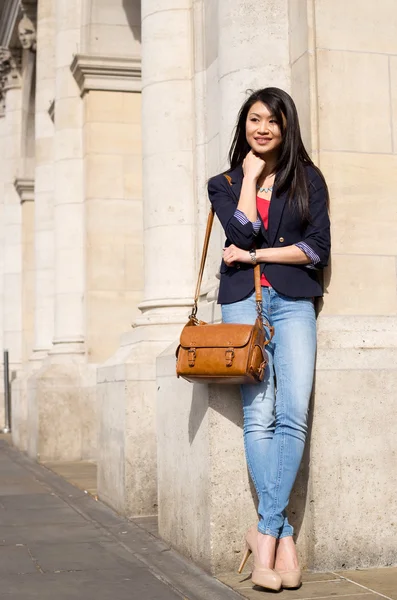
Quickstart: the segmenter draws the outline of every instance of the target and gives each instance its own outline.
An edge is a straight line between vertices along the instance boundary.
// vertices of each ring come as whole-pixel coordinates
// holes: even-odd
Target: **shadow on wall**
[[[137,41],[141,42],[141,0],[123,0],[123,6],[127,19],[129,25],[134,37]]]

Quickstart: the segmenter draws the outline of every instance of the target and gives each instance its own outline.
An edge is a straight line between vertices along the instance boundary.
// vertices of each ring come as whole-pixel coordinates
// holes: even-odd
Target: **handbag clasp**
[[[194,367],[196,358],[196,348],[189,348],[188,353],[188,363],[190,367]]]
[[[233,348],[228,348],[225,352],[226,362],[226,366],[231,368],[235,354]]]

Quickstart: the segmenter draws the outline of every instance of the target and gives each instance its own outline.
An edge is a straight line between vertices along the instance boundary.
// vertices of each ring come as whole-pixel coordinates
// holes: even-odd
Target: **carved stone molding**
[[[0,88],[2,93],[8,89],[17,88],[21,87],[21,67],[22,61],[21,54],[21,50],[13,48],[12,50],[4,47],[0,47]]]
[[[73,75],[81,91],[81,95],[90,90],[116,91],[137,92],[141,92],[141,61],[140,57],[129,58],[105,56],[92,56],[79,54],[74,57],[70,67]]]
[[[14,186],[20,198],[22,204],[26,202],[34,201],[34,179],[30,178],[18,177],[14,180]]]

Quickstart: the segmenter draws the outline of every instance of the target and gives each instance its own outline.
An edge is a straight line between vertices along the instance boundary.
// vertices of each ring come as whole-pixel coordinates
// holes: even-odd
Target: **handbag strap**
[[[214,219],[214,212],[211,207],[208,217],[200,265],[194,299],[194,304],[190,318],[196,321],[196,317],[198,308],[198,302],[204,270],[206,260],[207,256],[210,237]],[[262,288],[260,280],[261,276],[260,269],[260,265],[256,264],[254,268],[255,291],[256,295],[256,304],[258,315],[260,318],[262,314]]]

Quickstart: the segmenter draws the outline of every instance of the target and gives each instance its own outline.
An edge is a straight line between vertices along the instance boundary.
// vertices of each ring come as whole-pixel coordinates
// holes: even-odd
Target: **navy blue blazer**
[[[306,168],[309,191],[310,222],[303,226],[298,212],[289,206],[287,192],[277,196],[273,194],[269,210],[268,229],[266,230],[261,220],[260,232],[256,236],[251,221],[243,225],[234,215],[239,199],[243,178],[243,171],[241,166],[226,173],[228,180],[223,173],[210,179],[208,185],[209,198],[226,234],[226,246],[233,244],[242,249],[280,247],[292,245],[303,241],[313,250],[320,260],[313,269],[303,265],[268,263],[261,263],[261,271],[276,291],[292,298],[323,296],[322,286],[319,281],[318,272],[328,264],[330,249],[330,223],[327,205],[327,191],[319,173],[309,164]],[[222,259],[220,270],[221,274],[218,303],[225,304],[236,302],[249,296],[254,290],[253,265],[240,263],[229,268]]]

